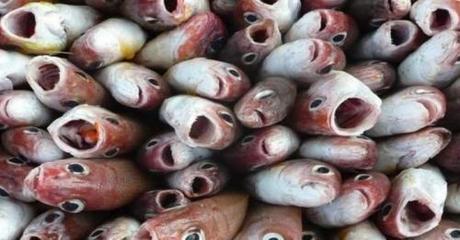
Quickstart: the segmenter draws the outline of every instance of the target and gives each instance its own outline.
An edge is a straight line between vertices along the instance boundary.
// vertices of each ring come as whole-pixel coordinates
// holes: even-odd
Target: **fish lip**
[[[41,167],[37,167],[33,169],[29,173],[24,180],[24,186],[23,191],[24,195],[33,199],[35,199],[37,194],[36,190],[39,185],[39,178],[41,174]]]
[[[371,196],[369,196],[367,192],[363,189],[357,189],[354,191],[356,191],[363,197],[365,201],[366,209],[367,209],[371,206],[373,201],[372,200]]]

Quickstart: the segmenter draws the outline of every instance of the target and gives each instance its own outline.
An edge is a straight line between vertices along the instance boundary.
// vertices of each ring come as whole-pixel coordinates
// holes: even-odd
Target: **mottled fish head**
[[[386,198],[390,190],[391,184],[389,179],[384,174],[377,172],[369,172],[356,175],[354,178],[349,179],[345,181],[342,188],[342,192],[357,192],[361,196],[362,202],[366,210],[372,211],[382,203]]]
[[[330,73],[334,70],[339,70],[345,68],[346,57],[342,50],[335,46],[331,43],[317,39],[312,39],[307,41],[305,46],[309,49],[308,55],[309,57],[309,62],[305,64],[310,68],[312,73],[317,76],[324,76]]]
[[[58,207],[64,211],[72,213],[77,213],[89,208],[98,206],[90,206],[91,202],[85,199],[91,198],[91,193],[98,191],[99,187],[93,183],[102,181],[112,185],[104,179],[112,179],[116,178],[116,174],[113,168],[106,165],[98,163],[94,163],[94,160],[67,159],[61,161],[45,163],[33,169],[28,175],[25,180],[25,188],[37,199],[49,205]]]
[[[33,220],[25,230],[20,240],[42,240],[49,239],[51,240],[66,239],[67,234],[65,225],[66,217],[67,217],[65,213],[61,211],[56,209],[52,209],[42,214]]]
[[[184,208],[164,213],[150,219],[142,224],[134,239],[145,240],[160,240],[164,239],[177,240],[191,240],[230,239],[234,236],[241,225],[244,218],[248,202],[247,196],[242,194],[221,194],[214,197],[194,202]]]

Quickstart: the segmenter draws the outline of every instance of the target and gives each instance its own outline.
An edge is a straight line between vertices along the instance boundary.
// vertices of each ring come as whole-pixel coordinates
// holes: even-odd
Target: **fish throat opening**
[[[99,133],[97,125],[89,122],[85,120],[74,120],[70,121],[64,125],[60,128],[58,133],[59,139],[68,145],[76,149],[83,150],[90,149],[96,146],[99,140]]]
[[[349,98],[343,102],[339,105],[335,112],[335,121],[338,127],[345,129],[355,128],[362,124],[367,118],[372,111],[372,106],[366,102],[361,99],[357,98]]]
[[[189,133],[189,137],[198,142],[208,142],[212,140],[216,129],[216,126],[212,123],[210,119],[204,116],[198,116],[193,123],[190,129]]]
[[[11,33],[19,37],[24,38],[28,38],[32,37],[35,33],[36,23],[35,15],[33,13],[26,11],[19,11],[14,14],[10,15],[6,20],[5,25],[6,29]]]
[[[60,69],[54,64],[46,64],[38,67],[38,75],[36,79],[36,81],[41,88],[46,91],[52,90],[59,81],[60,77]]]
[[[450,27],[451,23],[451,16],[448,10],[444,9],[437,9],[431,13],[431,27],[430,25],[431,30],[439,31],[444,30]]]

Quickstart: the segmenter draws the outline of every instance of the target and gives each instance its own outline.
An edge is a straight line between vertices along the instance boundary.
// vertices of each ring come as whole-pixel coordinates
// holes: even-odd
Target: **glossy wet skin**
[[[75,159],[70,159],[52,163],[46,163],[38,167],[31,171],[25,181],[28,190],[32,192],[35,198],[46,204],[60,208],[69,212],[80,212],[84,210],[92,210],[113,209],[126,204],[133,200],[136,196],[149,187],[148,179],[129,161],[119,159],[102,161],[102,160],[95,161]]]
[[[87,236],[95,225],[100,223],[101,219],[96,215],[91,213],[75,214],[69,214],[55,209],[51,209],[36,217],[25,230],[20,240],[34,240],[57,239],[68,239],[72,240],[81,239]]]
[[[139,144],[147,133],[139,123],[123,116],[116,114],[97,106],[83,105],[79,105],[66,113],[51,124],[48,129],[53,139],[59,147],[75,156],[87,158],[96,157],[112,158],[122,153],[132,150],[136,144]]]
[[[246,182],[248,191],[255,197],[262,201],[272,204],[305,207],[316,207],[332,201],[339,194],[341,181],[341,175],[335,168],[325,163],[314,160],[306,159],[297,159],[282,162],[248,176]]]
[[[314,223],[318,224],[325,227],[341,227],[352,224],[355,224],[365,219],[375,212],[377,208],[386,198],[390,190],[390,181],[385,175],[377,172],[370,172],[368,173],[358,174],[351,178],[346,180],[342,187],[341,194],[329,204],[314,208],[305,210],[308,219]]]
[[[211,198],[204,199],[193,203],[184,208],[165,213],[155,218],[149,220],[143,224],[133,239],[140,240],[178,240],[185,239],[189,236],[197,239],[230,240],[235,236],[244,219],[245,214],[248,201],[247,196],[242,194],[224,193]]]
[[[274,126],[263,128],[250,134],[245,136],[238,142],[223,152],[222,153],[223,159],[236,171],[240,172],[253,171],[259,168],[284,160],[294,152],[299,147],[299,140],[297,135],[289,128],[279,125],[274,125]]]

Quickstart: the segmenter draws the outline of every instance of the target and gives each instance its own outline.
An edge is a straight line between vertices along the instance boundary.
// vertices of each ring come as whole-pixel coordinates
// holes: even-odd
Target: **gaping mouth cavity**
[[[198,142],[208,142],[213,139],[214,134],[216,130],[216,126],[212,123],[210,119],[204,116],[198,116],[193,123],[190,129],[189,133],[189,137],[193,139]]]
[[[27,239],[30,240],[42,240],[40,237],[36,236],[31,236]]]
[[[164,192],[166,193],[161,193],[158,197],[157,203],[164,209],[170,209],[175,207],[180,206],[180,198],[177,193],[171,192]]]
[[[165,164],[167,166],[173,166],[174,164],[174,159],[172,153],[171,147],[169,144],[162,149],[161,157],[163,164]]]
[[[38,67],[38,74],[36,79],[35,80],[42,89],[46,91],[52,90],[59,81],[60,77],[60,70],[56,65],[52,64],[46,64]]]
[[[90,149],[96,146],[99,140],[99,132],[97,126],[85,120],[72,120],[64,125],[59,129],[58,134],[59,139],[71,147],[76,149],[83,150]]]
[[[266,28],[251,28],[250,31],[250,38],[251,38],[253,42],[258,43],[265,43],[266,41],[270,36]]]
[[[410,224],[404,223],[411,227],[415,229],[415,228],[419,227],[420,223],[424,224],[423,223],[431,221],[436,216],[434,212],[426,205],[419,201],[415,200],[413,201],[409,201],[404,208],[401,220],[402,222],[409,221]]]
[[[410,31],[408,27],[408,25],[402,24],[396,24],[392,26],[391,25],[390,33],[391,43],[396,46],[402,45],[408,41],[410,37]]]
[[[211,187],[209,181],[205,178],[197,176],[197,177],[194,178],[191,185],[192,189],[192,193],[195,195],[202,195],[206,194],[210,191]]]
[[[349,98],[340,104],[335,112],[335,122],[339,128],[348,129],[355,128],[361,125],[367,118],[372,111],[372,106],[361,99],[357,98]]]
[[[430,25],[431,30],[439,31],[444,30],[449,28],[451,24],[451,17],[449,11],[444,9],[437,9],[431,13],[431,27]]]
[[[177,7],[177,0],[164,0],[164,5],[167,11],[171,13],[175,11]]]
[[[5,24],[6,30],[12,34],[18,37],[24,38],[28,38],[32,37],[35,33],[36,23],[35,15],[33,13],[26,11],[19,11],[14,14],[8,16],[5,22]]]

